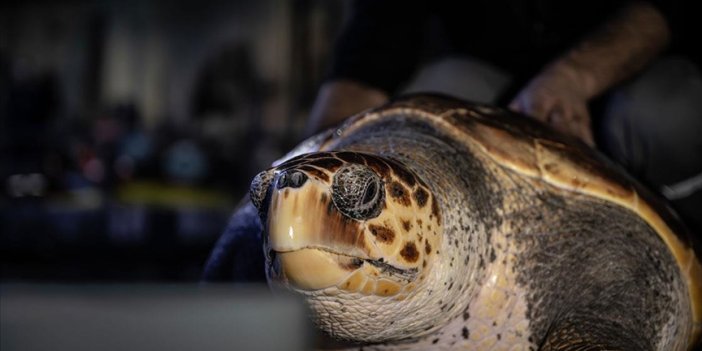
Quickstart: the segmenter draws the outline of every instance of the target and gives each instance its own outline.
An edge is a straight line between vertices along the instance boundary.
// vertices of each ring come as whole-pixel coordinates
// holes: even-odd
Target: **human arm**
[[[557,130],[577,137],[590,145],[594,145],[587,103],[592,99],[619,83],[631,77],[641,70],[667,46],[670,40],[670,29],[663,14],[651,4],[644,2],[633,2],[591,34],[548,65],[521,90],[510,104],[510,108],[529,115],[552,126]]]
[[[371,0],[356,0],[351,3],[350,16],[336,42],[333,50],[327,79],[318,92],[306,129],[308,135],[338,123],[345,118],[369,108],[375,107],[387,101],[411,75],[415,69],[420,56],[423,28],[428,12],[425,1],[388,0],[383,1]]]

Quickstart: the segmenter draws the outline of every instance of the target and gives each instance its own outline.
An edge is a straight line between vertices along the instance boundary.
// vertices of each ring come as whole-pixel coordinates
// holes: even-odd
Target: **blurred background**
[[[177,282],[197,281],[206,258],[240,197],[246,192],[251,178],[301,139],[303,126],[325,69],[333,41],[343,22],[344,2],[315,0],[162,1],[112,0],[28,1],[0,4],[0,247],[1,279],[5,282],[101,282],[144,281]]]
[[[30,0],[0,2],[0,320],[0,350],[52,349],[80,350],[197,349],[296,350],[323,343],[306,319],[307,312],[298,299],[271,299],[266,286],[197,286],[205,262],[240,198],[247,192],[251,178],[300,141],[316,92],[325,77],[333,44],[349,13],[349,1],[309,0]],[[430,44],[426,57],[440,53],[443,43],[422,38]]]
[[[0,6],[0,283],[27,282],[193,282],[199,279],[205,261],[253,176],[300,141],[317,90],[326,75],[333,44],[349,13],[349,1],[309,0],[55,0],[4,1]],[[678,43],[700,63],[696,40],[700,22],[692,18],[694,11],[683,11],[683,39]],[[441,54],[444,44],[433,31],[423,41],[426,59]],[[700,215],[688,216],[699,224]]]

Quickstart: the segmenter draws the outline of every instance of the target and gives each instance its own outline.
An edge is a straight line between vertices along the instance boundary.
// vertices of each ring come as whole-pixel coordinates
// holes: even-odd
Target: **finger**
[[[591,147],[595,146],[590,123],[589,115],[586,109],[578,109],[578,111],[574,111],[566,109],[556,109],[550,116],[551,123],[555,129],[561,132],[575,137],[584,142]]]
[[[579,130],[579,134],[580,139],[584,141],[588,145],[593,148],[596,146],[594,140],[589,112],[585,106],[575,117],[580,127]]]
[[[549,123],[548,118],[550,111],[554,105],[553,99],[535,94],[531,94],[521,99],[521,112],[535,119],[544,123]]]
[[[549,112],[547,119],[547,123],[554,129],[561,133],[571,135],[573,134],[567,122],[561,109],[556,108]]]
[[[563,133],[572,134],[568,121],[572,118],[572,114],[570,110],[565,107],[562,103],[554,103],[550,110],[548,112],[547,119],[547,123],[553,128]]]
[[[547,121],[547,114],[549,107],[553,104],[548,97],[544,97],[537,93],[532,91],[527,87],[524,91],[520,92],[514,100],[510,103],[509,108],[517,112],[525,114],[535,119],[545,122]]]
[[[579,127],[577,124],[578,122],[573,118],[573,114],[571,110],[566,109],[561,106],[557,106],[550,112],[549,117],[549,124],[556,130],[564,134],[572,136],[579,137]]]
[[[591,128],[588,127],[583,130],[583,133],[581,139],[582,140],[589,146],[593,148],[597,147],[596,146]]]
[[[575,105],[572,113],[571,120],[569,122],[572,135],[576,136],[576,137],[590,146],[595,147],[594,140],[590,121],[590,117],[588,109],[586,105]]]
[[[526,108],[524,112],[534,118],[544,122],[548,123],[548,119],[552,105],[548,100],[533,97],[535,98],[528,99]]]
[[[508,106],[508,109],[515,112],[522,113],[523,111],[522,107],[518,98],[517,98],[513,100],[512,100]]]

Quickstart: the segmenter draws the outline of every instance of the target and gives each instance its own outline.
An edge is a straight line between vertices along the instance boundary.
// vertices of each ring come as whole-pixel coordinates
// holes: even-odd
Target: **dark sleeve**
[[[390,94],[394,93],[402,83],[409,79],[419,60],[423,30],[428,14],[424,1],[370,0],[358,0],[353,3],[350,18],[336,42],[328,79],[349,79],[358,81],[382,90]]]
[[[671,37],[673,45],[685,34],[683,30],[684,28],[684,17],[683,2],[678,0],[647,0],[646,2],[654,6],[664,17],[668,26],[671,31]]]
[[[202,278],[204,282],[220,282],[224,281],[247,282],[265,282],[264,260],[262,236],[262,227],[256,209],[247,197],[231,218],[224,232],[217,242],[205,266]]]
[[[699,11],[696,11],[696,2],[692,1],[676,0],[648,0],[664,17],[671,32],[671,41],[669,49],[670,53],[684,56],[692,60],[698,67],[702,67],[702,51],[699,50],[700,33],[702,32],[702,22],[699,18]]]

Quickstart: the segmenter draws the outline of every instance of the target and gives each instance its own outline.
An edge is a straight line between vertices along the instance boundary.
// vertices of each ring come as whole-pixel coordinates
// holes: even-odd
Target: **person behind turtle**
[[[697,63],[683,56],[672,56],[669,47],[684,47],[680,7],[673,2],[520,0],[498,1],[399,1],[357,0],[353,4],[350,18],[337,41],[328,78],[319,91],[308,124],[309,133],[335,125],[345,118],[363,110],[383,104],[394,94],[416,91],[436,91],[478,102],[501,103],[532,117],[601,150],[624,166],[633,175],[665,195],[698,235],[702,226],[702,103],[702,77]],[[412,74],[426,58],[445,57],[427,65],[408,83]]]

